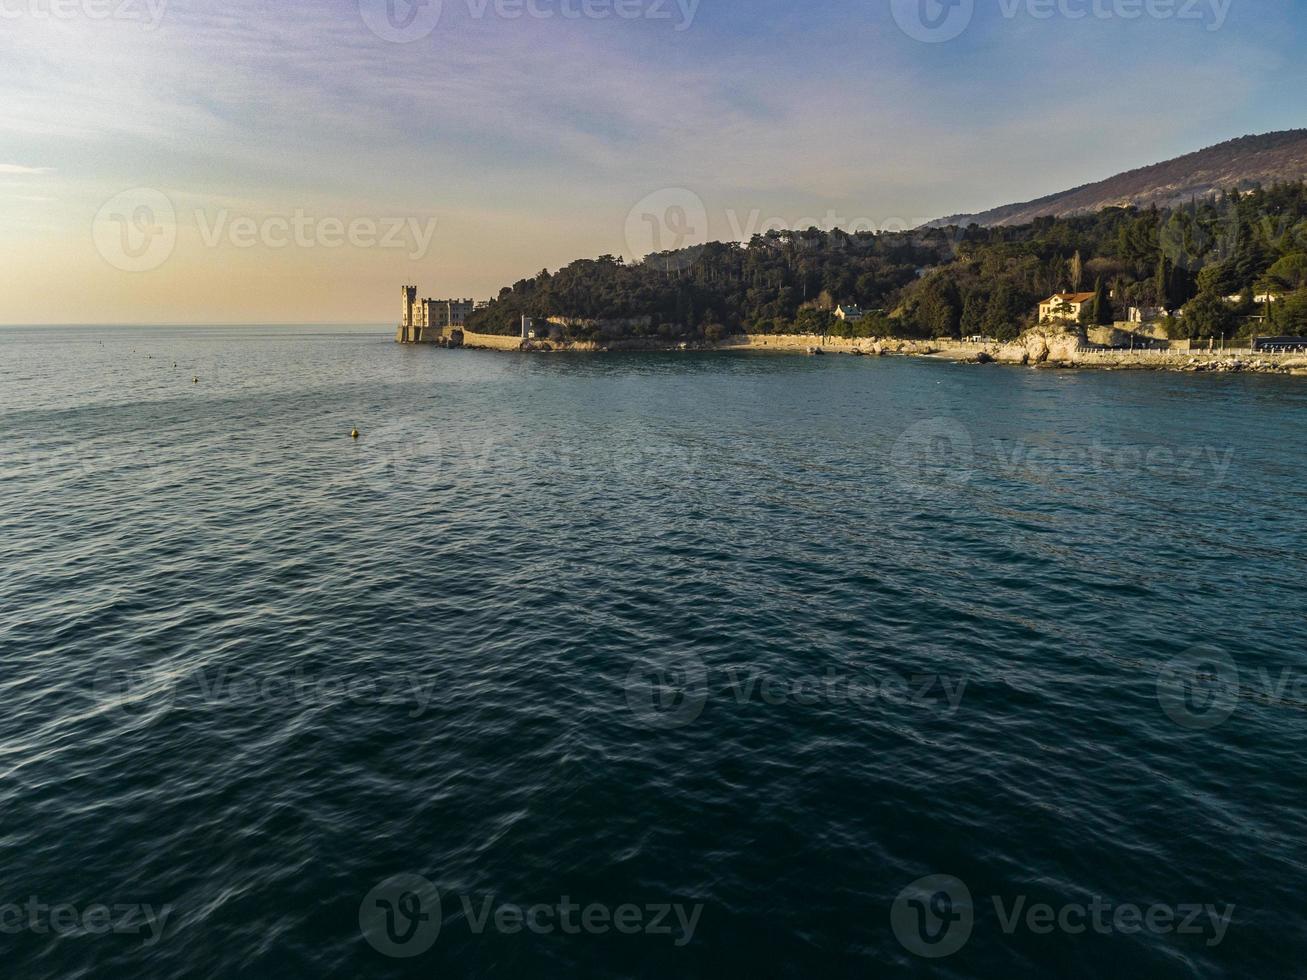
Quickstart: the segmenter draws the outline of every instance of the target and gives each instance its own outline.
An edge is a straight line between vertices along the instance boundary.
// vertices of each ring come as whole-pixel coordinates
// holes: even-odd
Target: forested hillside
[[[1307,187],[1301,182],[1241,193],[1237,191],[1174,209],[1108,208],[1094,215],[1041,219],[1019,227],[921,229],[912,232],[853,235],[816,230],[767,233],[747,243],[714,243],[694,249],[657,254],[630,265],[612,256],[578,261],[552,274],[546,271],[505,288],[490,306],[473,314],[470,329],[494,333],[516,333],[522,314],[602,321],[633,320],[623,325],[588,323],[569,329],[573,340],[625,335],[702,340],[739,332],[934,337],[982,334],[1008,339],[1033,322],[1038,301],[1057,291],[1100,291],[1104,299],[1096,313],[1102,323],[1124,318],[1128,306],[1157,306],[1185,313],[1169,323],[1176,336],[1229,336],[1241,331],[1307,333]],[[840,304],[854,304],[872,312],[856,326],[834,320],[831,311]],[[1245,318],[1267,312],[1252,301],[1263,292],[1282,297],[1270,307],[1271,323],[1254,326]],[[1243,295],[1237,304],[1224,297]]]

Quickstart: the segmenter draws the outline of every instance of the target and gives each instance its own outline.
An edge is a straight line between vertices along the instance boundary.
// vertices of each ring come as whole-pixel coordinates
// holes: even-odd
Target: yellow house
[[[1039,319],[1040,323],[1052,321],[1078,322],[1083,312],[1092,305],[1095,295],[1092,291],[1081,293],[1058,293],[1039,305]]]

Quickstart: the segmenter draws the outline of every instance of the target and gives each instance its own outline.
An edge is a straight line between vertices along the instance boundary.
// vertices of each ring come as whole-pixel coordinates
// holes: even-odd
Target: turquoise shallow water
[[[992,976],[1267,977],[1296,975],[1307,948],[1302,912],[1307,641],[1303,547],[1305,379],[984,369],[915,360],[757,355],[527,356],[398,348],[381,328],[0,329],[0,417],[3,421],[0,605],[0,939],[8,976]],[[150,906],[161,928],[99,928],[94,906]],[[1075,931],[1075,907],[1099,900],[1107,927]],[[511,906],[552,906],[518,930]],[[1121,907],[1161,908],[1143,928]],[[1049,905],[1052,931],[1024,913]]]

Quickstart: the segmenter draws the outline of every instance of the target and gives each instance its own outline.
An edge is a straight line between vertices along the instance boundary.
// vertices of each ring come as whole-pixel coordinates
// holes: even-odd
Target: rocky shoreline
[[[585,352],[765,351],[814,355],[895,356],[929,357],[979,365],[991,364],[1056,369],[1139,370],[1197,373],[1255,373],[1307,375],[1307,353],[1270,354],[1243,349],[1220,351],[1146,350],[1109,350],[1086,348],[1083,336],[1074,330],[1036,327],[1010,343],[973,343],[945,340],[928,341],[891,338],[840,338],[799,335],[736,335],[717,342],[675,343],[636,340],[604,343],[527,340],[509,336],[464,333],[463,348],[536,353]]]
[[[1034,328],[1010,343],[971,343],[947,340],[929,341],[903,340],[893,338],[853,340],[791,336],[748,336],[715,345],[714,349],[748,349],[785,351],[797,353],[846,353],[855,355],[932,357],[961,363],[1005,365],[1055,369],[1140,370],[1197,373],[1261,373],[1307,375],[1307,354],[1296,353],[1278,354],[1254,352],[1248,349],[1221,351],[1147,350],[1108,350],[1088,348],[1078,331],[1055,328]]]
[[[1012,343],[983,345],[978,349],[963,349],[967,345],[945,344],[938,355],[957,361],[982,364],[991,363],[1070,369],[1177,371],[1191,373],[1248,373],[1307,374],[1307,354],[1255,352],[1248,348],[1225,350],[1138,349],[1134,350],[1098,349],[1085,345],[1083,336],[1076,331],[1053,328],[1038,328],[1028,331]]]

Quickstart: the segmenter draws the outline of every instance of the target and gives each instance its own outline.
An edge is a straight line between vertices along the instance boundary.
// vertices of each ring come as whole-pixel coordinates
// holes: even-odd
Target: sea
[[[743,353],[519,354],[397,346],[391,326],[7,327],[0,331],[0,959],[11,978],[406,977],[1295,977],[1307,959],[1307,783],[1307,455],[1307,378],[1049,370],[894,358]]]

